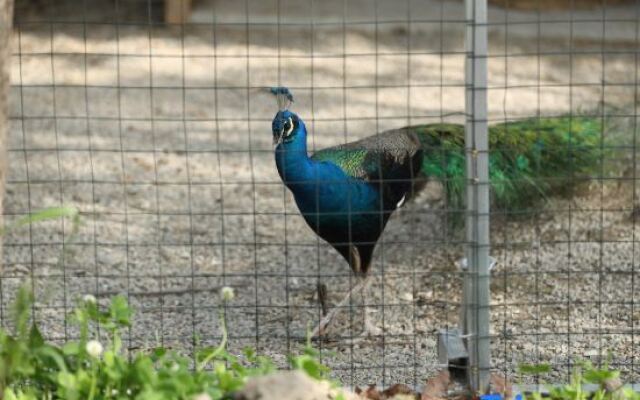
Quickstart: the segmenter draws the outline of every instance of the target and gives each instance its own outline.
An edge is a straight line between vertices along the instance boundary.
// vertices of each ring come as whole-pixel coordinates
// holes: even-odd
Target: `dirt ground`
[[[52,23],[48,13],[32,11],[17,24],[12,71],[10,161],[5,211],[8,221],[43,207],[72,203],[82,211],[82,223],[74,235],[69,222],[43,222],[5,237],[4,271],[0,284],[1,319],[7,324],[8,306],[17,286],[31,276],[37,299],[36,315],[49,338],[60,340],[75,333],[65,322],[65,313],[82,294],[93,293],[103,300],[116,293],[126,294],[138,313],[128,336],[132,349],[162,343],[188,352],[195,341],[206,344],[220,340],[218,288],[232,285],[238,294],[226,311],[232,349],[254,346],[285,364],[285,354],[301,348],[307,327],[318,321],[316,283],[326,283],[331,304],[339,300],[353,282],[346,263],[307,228],[277,175],[272,157],[270,121],[277,108],[263,87],[281,84],[291,87],[296,99],[293,108],[311,127],[310,148],[322,148],[408,124],[464,120],[464,20],[440,22],[455,5],[436,1],[397,10],[396,22],[387,12],[374,15],[386,23],[370,23],[371,8],[351,9],[347,23],[342,24],[342,3],[323,2],[319,24],[296,23],[297,8],[282,7],[279,26],[264,20],[265,2],[250,4],[250,25],[231,18],[247,11],[220,0],[215,21],[170,28],[135,20],[126,8],[117,11],[133,20],[116,26],[95,16],[99,11],[69,7]],[[571,359],[610,360],[628,381],[640,381],[638,278],[635,255],[633,132],[638,76],[637,43],[631,9],[614,9],[617,21],[601,23],[601,13],[580,11],[587,22],[560,20],[531,26],[537,13],[518,12],[508,26],[490,26],[489,105],[491,122],[528,116],[591,112],[611,114],[602,144],[616,139],[619,153],[603,165],[621,161],[630,165],[583,184],[573,196],[551,198],[534,216],[493,218],[492,326],[494,367],[512,375],[521,362],[552,362],[555,379],[565,379]],[[436,331],[457,325],[461,275],[455,264],[464,253],[463,233],[449,227],[439,184],[433,182],[418,198],[393,216],[374,256],[372,293],[376,324],[384,329],[383,337],[350,343],[346,337],[358,334],[361,314],[357,296],[351,312],[344,312],[322,347],[324,360],[346,385],[407,383],[418,385],[438,368]],[[196,10],[193,21],[201,21],[207,10]],[[614,24],[615,34],[602,36]]]

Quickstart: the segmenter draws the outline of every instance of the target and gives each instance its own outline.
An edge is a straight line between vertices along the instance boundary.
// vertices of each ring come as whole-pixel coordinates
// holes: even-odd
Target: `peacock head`
[[[301,121],[296,114],[288,110],[279,111],[274,118],[272,123],[273,143],[275,145],[282,143],[286,144],[294,141],[300,131]]]
[[[272,127],[273,141],[274,145],[285,144],[294,141],[303,126],[301,119],[294,113],[288,110],[288,108],[293,101],[293,97],[288,88],[283,87],[270,88],[271,93],[275,95],[278,101],[279,110],[272,122]]]

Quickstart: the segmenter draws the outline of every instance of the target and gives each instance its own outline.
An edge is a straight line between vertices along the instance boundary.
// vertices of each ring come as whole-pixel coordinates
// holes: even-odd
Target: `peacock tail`
[[[489,170],[493,207],[497,209],[522,210],[532,206],[537,200],[546,198],[553,193],[565,192],[586,178],[598,173],[602,156],[600,144],[603,123],[601,117],[563,116],[550,118],[533,118],[493,125],[489,129]],[[444,184],[449,209],[460,210],[465,207],[465,178],[464,127],[457,124],[429,124],[407,128],[418,134],[425,152],[422,172],[429,177],[438,179]]]

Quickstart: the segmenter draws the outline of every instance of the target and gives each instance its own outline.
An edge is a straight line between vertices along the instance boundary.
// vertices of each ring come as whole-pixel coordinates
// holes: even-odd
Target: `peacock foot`
[[[363,329],[358,335],[348,339],[345,342],[348,344],[356,344],[364,340],[371,339],[375,339],[381,337],[384,331],[376,325],[371,319],[367,312],[364,317],[363,325]]]
[[[359,335],[362,337],[376,337],[381,336],[383,332],[382,329],[377,326],[369,320],[367,319],[364,323],[363,330],[361,334]]]

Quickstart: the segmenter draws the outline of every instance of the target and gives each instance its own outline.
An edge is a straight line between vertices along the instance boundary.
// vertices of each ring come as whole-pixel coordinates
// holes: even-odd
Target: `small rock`
[[[590,357],[590,358],[599,356],[600,353],[599,353],[598,349],[588,349],[584,352],[584,356],[586,357]]]
[[[341,393],[340,389],[332,388],[329,382],[325,381],[318,381],[311,378],[302,372],[298,371],[279,371],[272,374],[265,376],[251,378],[247,383],[243,389],[234,396],[234,400],[329,400],[334,399]],[[342,390],[344,400],[357,400],[359,396]]]
[[[418,297],[421,298],[429,299],[433,297],[433,292],[432,290],[428,290],[428,291],[418,293]]]

